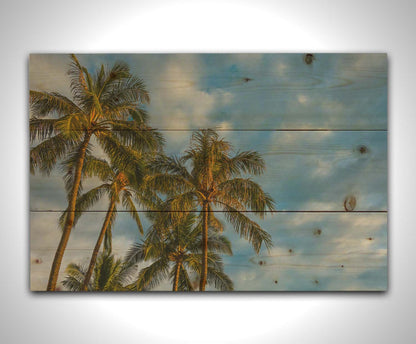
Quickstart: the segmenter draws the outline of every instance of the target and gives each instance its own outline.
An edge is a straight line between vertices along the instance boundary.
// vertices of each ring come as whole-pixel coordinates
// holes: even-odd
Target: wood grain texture
[[[387,132],[231,132],[227,131],[219,134],[233,144],[235,151],[254,150],[262,155],[266,163],[266,172],[261,176],[253,177],[276,201],[278,210],[301,211],[345,211],[344,202],[347,197],[355,196],[356,202],[355,211],[387,211]],[[38,211],[49,210],[61,211],[67,207],[62,177],[57,171],[48,178],[37,176],[31,176],[30,191],[30,209]],[[188,131],[178,132],[162,132],[168,143],[166,147],[167,154],[180,155],[186,148],[192,132]],[[99,179],[89,179],[84,181],[84,191],[97,185]],[[107,203],[105,199],[92,210],[107,210]],[[105,157],[100,153],[98,157]]]
[[[227,233],[234,242],[235,255],[224,258],[227,273],[242,281],[238,286],[238,290],[293,290],[309,291],[328,290],[336,291],[347,290],[387,290],[387,214],[358,214],[348,213],[346,214],[278,214],[267,218],[261,223],[272,235],[274,246],[270,252],[264,250],[257,256],[247,249],[247,243],[242,240],[238,241],[236,234],[230,235],[231,230]]]
[[[362,285],[366,285],[366,290],[385,290],[387,286],[387,214],[369,214],[346,213],[342,214],[281,214],[267,215],[263,221],[252,214],[246,214],[256,221],[271,234],[274,246],[269,252],[263,248],[258,256],[254,254],[250,244],[236,233],[230,225],[226,224],[224,234],[233,242],[233,256],[224,256],[225,270],[233,280],[237,281],[236,290],[345,290],[362,289]],[[57,226],[58,213],[31,213],[31,270],[34,278],[44,278],[47,274],[60,232],[57,228],[55,234],[51,236],[49,229]],[[79,263],[86,264],[106,213],[87,213],[81,219],[73,231],[65,256],[64,266],[77,257]],[[138,242],[141,238],[129,214],[119,213],[113,229],[113,249],[116,254],[124,255],[128,248],[127,242]],[[142,219],[145,229],[150,224],[143,212]],[[217,218],[226,223],[222,213],[216,213]],[[383,288],[378,287],[383,280]],[[66,275],[63,269],[60,276]],[[265,284],[258,281],[270,281]]]
[[[184,54],[143,54],[141,55],[124,55],[123,59],[131,62],[132,71],[146,81],[152,96],[150,125],[159,129],[194,129],[203,128],[230,129],[231,119],[236,117],[240,119],[231,129],[349,129],[387,129],[387,54],[316,54],[313,62],[309,65],[305,63],[304,54],[204,54],[200,55]],[[36,58],[32,58],[30,80],[32,87],[40,89],[48,89],[48,85],[62,85],[63,92],[69,77],[62,71],[46,72],[36,66]],[[162,60],[175,66],[161,71],[155,71],[154,64]],[[186,102],[189,100],[198,105],[193,108]],[[178,106],[173,107],[173,99],[179,102]],[[198,63],[194,63],[194,56],[200,57]],[[53,60],[53,54],[49,58]]]
[[[110,65],[117,60],[125,61],[131,68],[131,72],[144,80],[151,95],[151,103],[145,106],[149,113],[149,124],[166,138],[165,154],[180,155],[189,147],[191,135],[195,130],[209,128],[217,130],[218,134],[232,144],[235,152],[249,150],[258,152],[265,159],[266,171],[262,176],[249,176],[275,199],[277,211],[266,213],[263,220],[255,213],[245,213],[271,235],[273,246],[269,251],[263,247],[259,254],[226,223],[224,233],[232,242],[233,256],[223,256],[225,271],[233,281],[235,290],[259,291],[386,290],[388,281],[387,230],[387,87],[387,54],[315,54],[307,59],[305,54],[144,54],[106,55],[80,54],[79,60],[92,71],[103,62]],[[49,177],[38,175],[30,176],[30,228],[31,290],[43,290],[61,233],[57,219],[67,205],[62,173],[55,169]],[[65,276],[65,267],[72,262],[87,264],[108,208],[108,200],[106,196],[84,214],[72,231],[59,274],[60,282]],[[29,89],[55,91],[71,97],[67,70],[69,59],[63,55],[33,54],[29,60]],[[113,229],[113,251],[117,257],[123,257],[132,243],[143,239],[129,213],[120,208]],[[101,182],[96,178],[83,180],[84,192],[96,186]],[[105,155],[93,139],[90,147],[94,156],[105,159]],[[145,208],[139,211],[145,231],[150,225]],[[225,214],[214,208],[217,217],[225,223]],[[159,288],[171,289],[164,285]]]

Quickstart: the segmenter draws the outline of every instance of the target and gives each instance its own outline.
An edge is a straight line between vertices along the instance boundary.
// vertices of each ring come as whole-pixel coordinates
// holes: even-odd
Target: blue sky
[[[151,102],[148,108],[151,125],[156,128],[177,130],[164,132],[167,154],[180,154],[188,145],[192,129],[209,127],[220,129],[220,134],[232,143],[235,150],[257,150],[265,157],[267,172],[256,179],[274,198],[279,210],[308,210],[343,211],[343,199],[349,194],[357,198],[356,210],[367,211],[387,210],[387,131],[355,131],[387,128],[387,60],[384,54],[318,54],[310,66],[304,63],[302,54],[258,54],[158,55],[79,55],[80,62],[93,71],[101,62],[110,65],[118,59],[127,62],[136,76],[142,77],[151,93]],[[234,256],[225,258],[226,269],[238,290],[384,290],[387,284],[387,217],[385,213],[335,214],[278,213],[259,221],[273,236],[274,247],[271,252],[262,251],[257,258],[248,243],[238,237],[230,226],[226,226],[226,234],[232,239]],[[41,259],[41,264],[32,264],[31,275],[32,289],[43,289],[59,237],[55,213],[31,213],[31,260]],[[66,73],[70,61],[67,55],[31,55],[29,69],[31,89],[51,90],[70,95]],[[31,176],[31,210],[64,209],[65,197],[61,176],[55,171],[51,177]],[[97,224],[104,215],[98,213],[85,215],[72,234],[61,270],[71,261],[86,262],[98,231]],[[134,224],[126,214],[120,214],[114,232],[116,253],[122,254],[131,243],[140,239]],[[312,129],[340,129],[348,131],[263,131],[273,129]],[[85,188],[92,187],[96,181],[88,180]],[[262,131],[238,131],[238,129],[262,129]],[[102,155],[102,151],[96,147],[95,154]],[[105,200],[96,207],[104,209]],[[321,229],[321,235],[313,234],[316,229]]]

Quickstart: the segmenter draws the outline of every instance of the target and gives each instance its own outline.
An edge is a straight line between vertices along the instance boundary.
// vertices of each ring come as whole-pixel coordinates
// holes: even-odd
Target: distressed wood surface
[[[345,211],[344,202],[348,197],[354,197],[356,201],[355,211],[387,211],[387,132],[363,132],[223,132],[219,134],[232,143],[236,151],[252,150],[257,151],[262,155],[266,163],[266,171],[262,176],[252,177],[277,201],[277,210],[288,211]],[[62,175],[57,170],[48,178],[37,176],[31,176],[30,191],[31,198],[30,209],[38,211],[49,210],[59,211],[66,209],[66,199]],[[166,147],[167,154],[179,154],[186,149],[192,132],[188,131],[179,132],[162,132],[168,143]],[[99,180],[92,178],[83,182],[85,191],[96,186]],[[102,200],[92,210],[107,210],[106,200]],[[39,203],[40,198],[45,201]]]
[[[352,281],[364,281],[368,291],[378,289],[368,284],[368,279],[375,278],[374,286],[378,285],[381,279],[385,279],[384,290],[387,285],[387,214],[374,213],[370,214],[347,213],[341,214],[276,214],[266,216],[263,221],[250,213],[246,213],[271,234],[274,247],[268,252],[264,247],[259,255],[255,255],[249,243],[238,235],[231,226],[226,224],[224,233],[233,241],[233,256],[224,256],[225,269],[232,279],[238,276],[239,284],[235,286],[237,290],[338,290],[353,289]],[[59,238],[60,233],[57,229],[55,236],[45,236],[48,227],[56,226],[58,213],[31,213],[31,270],[34,278],[44,278],[49,272],[49,268],[55,248],[55,243]],[[64,266],[76,257],[85,257],[79,263],[83,264],[87,263],[99,231],[99,227],[106,214],[93,212],[84,215],[74,229],[65,255]],[[126,241],[117,238],[128,239],[131,243],[138,242],[141,238],[133,221],[127,213],[118,213],[113,231],[113,251],[123,256],[127,250]],[[145,228],[149,225],[145,212],[140,214]],[[268,280],[269,284],[257,284],[258,280]],[[223,215],[217,213],[218,218],[225,223]],[[66,275],[63,269],[60,276]],[[359,283],[355,288],[360,289]]]
[[[387,129],[387,54],[316,54],[311,64],[305,63],[305,54],[204,54],[198,64],[194,64],[192,54],[144,54],[139,56],[139,60],[131,64],[133,73],[144,79],[149,87],[154,105],[150,121],[152,126],[159,129],[196,129],[200,128],[233,129],[327,129],[350,130]],[[65,71],[42,72],[37,69],[36,59],[32,58],[30,73],[34,88],[47,90],[49,85],[66,85],[69,81]],[[173,98],[184,99],[190,95],[195,103],[208,108],[207,114],[201,115],[201,108],[189,109],[185,101],[174,108],[166,106]],[[179,64],[180,68],[172,68],[156,73],[152,66],[154,62],[163,59]],[[239,117],[239,122],[230,128],[230,117]],[[162,92],[169,95],[165,103],[159,104]],[[124,55],[124,60],[131,61],[135,55]],[[230,106],[230,101],[238,99],[238,105]],[[263,61],[261,65],[247,62],[256,60]],[[209,75],[202,74],[201,70],[209,70]],[[215,101],[216,109],[209,110]],[[52,62],[54,54],[49,57]]]
[[[151,127],[161,131],[167,142],[165,149],[166,155],[181,154],[187,148],[193,131],[202,128],[212,128],[233,145],[235,151],[253,150],[259,152],[266,162],[266,173],[252,177],[276,200],[277,212],[267,213],[264,220],[259,220],[255,213],[246,213],[272,236],[273,248],[269,251],[263,248],[257,256],[248,242],[237,235],[228,223],[225,227],[225,233],[232,243],[234,255],[224,257],[225,271],[235,283],[235,290],[262,291],[387,290],[387,170],[387,54],[315,54],[308,60],[306,54],[153,54],[127,55],[102,55],[109,64],[121,59],[131,66],[131,72],[144,80],[151,94],[151,102],[148,107]],[[48,178],[38,174],[30,177],[30,228],[31,290],[45,283],[61,233],[57,218],[67,205],[62,175],[55,169]],[[86,212],[72,231],[59,276],[60,281],[65,277],[65,267],[72,262],[87,264],[109,205],[105,196],[90,212]],[[69,79],[61,55],[35,55],[31,56],[29,66],[29,89],[60,92],[70,98]],[[128,212],[119,211],[113,230],[113,251],[119,257],[123,256],[131,244],[142,238]],[[93,70],[101,59],[99,55],[79,55],[81,63]],[[84,191],[96,186],[100,180],[93,178],[83,181]],[[150,225],[142,208],[139,213],[145,229]],[[95,146],[93,154],[104,159],[103,151]],[[216,216],[225,223],[224,213],[216,212]],[[158,63],[165,68],[155,69]],[[171,289],[162,285],[160,289]]]
[[[366,284],[366,290],[383,290],[387,288],[387,214],[353,214],[278,214],[265,221],[264,226],[269,229],[273,237],[274,247],[269,253],[264,252],[257,256],[249,253],[245,254],[238,253],[233,256],[225,258],[227,271],[232,275],[244,274],[246,283],[241,285],[242,290],[303,290],[307,291],[324,290],[344,290],[361,289],[360,283]],[[255,281],[267,279],[270,283],[260,285]],[[380,281],[384,280],[384,284],[380,288]],[[353,279],[357,284],[352,284]]]

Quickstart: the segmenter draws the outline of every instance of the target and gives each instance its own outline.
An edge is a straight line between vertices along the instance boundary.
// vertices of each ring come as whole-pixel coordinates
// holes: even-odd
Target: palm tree
[[[115,63],[110,69],[103,66],[93,75],[81,65],[75,55],[71,55],[72,62],[68,72],[71,82],[72,100],[57,92],[30,91],[30,138],[31,144],[37,144],[30,151],[30,167],[33,174],[36,168],[48,176],[59,160],[70,156],[71,168],[67,170],[65,178],[68,202],[66,220],[51,268],[47,289],[49,291],[55,290],[59,271],[64,252],[68,242],[74,221],[76,200],[82,189],[82,174],[84,162],[91,149],[91,141],[93,137],[107,155],[111,157],[115,164],[121,164],[127,161],[136,166],[138,175],[142,174],[140,156],[135,151],[149,151],[157,149],[161,143],[161,137],[146,125],[147,113],[139,106],[149,102],[149,94],[142,80],[131,75],[128,66],[123,63]]]
[[[181,158],[160,156],[155,159],[152,165],[153,174],[146,177],[146,182],[149,188],[167,195],[167,208],[181,216],[181,210],[198,209],[202,222],[202,270],[199,289],[204,292],[207,281],[208,265],[208,230],[210,223],[218,223],[213,212],[213,208],[223,211],[226,218],[240,235],[251,243],[256,253],[259,253],[262,243],[269,249],[272,245],[271,236],[243,212],[254,211],[257,216],[263,218],[266,210],[274,210],[274,203],[270,195],[264,192],[259,184],[248,178],[244,178],[243,174],[260,175],[265,171],[265,162],[257,152],[251,151],[238,152],[232,156],[232,147],[230,143],[220,138],[214,130],[200,130],[193,133],[190,143],[190,147]]]
[[[113,255],[107,252],[104,252],[99,255],[94,271],[92,281],[88,283],[87,290],[92,291],[129,291],[127,286],[135,273],[136,273],[136,266],[125,263],[119,259],[115,259]],[[71,291],[81,291],[84,283],[87,268],[78,264],[70,263],[66,269],[67,276],[63,282],[64,287]]]
[[[106,160],[89,157],[84,164],[84,169],[87,174],[90,170],[91,173],[99,176],[104,183],[88,191],[77,199],[74,221],[74,227],[82,214],[89,209],[106,193],[109,198],[109,206],[98,238],[94,247],[83,285],[82,290],[87,291],[89,282],[92,275],[99,251],[104,240],[105,251],[111,254],[112,248],[112,227],[117,215],[117,205],[121,203],[135,221],[141,234],[143,234],[143,228],[133,198],[142,204],[146,204],[146,199],[141,192],[141,187],[140,182],[143,180],[138,181],[135,174],[127,170],[121,170],[114,166],[111,166]],[[61,216],[60,223],[64,226],[66,217],[68,213],[64,212]]]
[[[173,224],[167,228],[159,228],[160,223],[168,223],[172,218],[167,214],[160,212],[156,214],[157,219],[149,230],[145,240],[132,246],[124,260],[130,264],[148,261],[153,261],[150,265],[141,270],[137,279],[130,287],[140,291],[154,288],[164,279],[169,278],[172,282],[172,291],[194,291],[191,279],[192,274],[199,276],[201,272],[201,224],[195,225],[195,215],[188,213],[180,223]],[[218,290],[233,290],[233,284],[230,278],[224,273],[222,260],[219,253],[232,254],[231,245],[227,238],[217,233],[211,227],[208,249],[208,284],[212,284]],[[162,222],[158,221],[162,218]]]

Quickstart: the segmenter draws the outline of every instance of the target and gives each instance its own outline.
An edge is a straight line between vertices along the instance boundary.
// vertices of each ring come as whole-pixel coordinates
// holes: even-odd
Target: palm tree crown
[[[129,264],[127,264],[119,259],[115,259],[113,255],[112,255],[107,252],[103,252],[98,258],[91,281],[88,284],[88,291],[130,291],[127,287],[136,272],[136,266]],[[83,283],[84,282],[87,268],[78,264],[70,263],[66,269],[66,277],[63,284],[66,289],[70,291],[81,291]]]
[[[147,205],[147,199],[142,187],[142,179],[137,181],[137,175],[131,170],[123,170],[107,161],[108,160],[96,158],[92,156],[84,161],[83,175],[87,177],[92,176],[97,176],[101,179],[102,183],[79,196],[77,199],[73,224],[74,227],[84,212],[90,209],[106,194],[109,200],[109,208],[111,217],[106,232],[105,249],[111,253],[112,248],[111,233],[113,224],[117,215],[117,208],[120,204],[135,221],[139,230],[140,234],[143,234],[143,229],[139,215],[135,204],[143,205]],[[67,214],[66,210],[62,214],[59,220],[61,227],[65,225]]]
[[[154,160],[152,167],[154,174],[147,177],[146,181],[149,188],[167,195],[166,206],[169,211],[177,212],[180,217],[182,210],[198,209],[203,222],[202,231],[203,256],[202,265],[203,270],[200,283],[200,291],[205,289],[208,264],[208,228],[211,223],[220,224],[214,215],[213,210],[219,210],[224,212],[226,218],[240,235],[251,243],[256,253],[258,253],[263,243],[269,249],[272,245],[271,236],[243,212],[254,211],[256,215],[262,218],[267,210],[274,210],[274,203],[271,197],[252,179],[243,177],[245,174],[256,175],[262,174],[265,169],[265,162],[258,153],[253,151],[238,152],[232,156],[232,146],[226,141],[220,138],[214,130],[201,130],[193,133],[189,148],[181,158],[160,156]]]
[[[131,247],[126,257],[126,262],[133,263],[152,261],[150,265],[140,270],[138,278],[131,286],[136,290],[145,290],[154,288],[163,280],[169,278],[172,282],[172,291],[194,291],[192,277],[198,277],[201,273],[201,223],[196,222],[196,215],[188,213],[181,222],[168,226],[167,223],[173,218],[161,212],[154,215],[154,223],[150,229],[144,241]],[[229,277],[224,273],[222,259],[220,253],[232,255],[231,243],[222,235],[217,234],[215,229],[211,229],[209,240],[208,267],[208,284],[212,284],[218,290],[233,290],[233,284]],[[160,228],[162,222],[168,227]]]
[[[105,160],[92,157],[83,164],[86,171],[92,170],[102,179],[103,183],[80,196],[77,200],[74,221],[74,226],[82,214],[89,209],[106,193],[109,199],[108,209],[103,224],[93,251],[88,269],[86,273],[83,288],[86,292],[102,242],[104,241],[104,248],[106,252],[111,253],[112,249],[112,227],[117,215],[117,207],[120,203],[127,211],[130,216],[134,219],[141,234],[143,234],[143,229],[134,200],[142,204],[146,204],[146,198],[141,192],[142,188],[141,181],[138,181],[135,174],[128,170],[122,170],[110,164]],[[69,213],[65,212],[61,215],[60,222],[63,226]]]
[[[103,66],[93,75],[81,65],[75,55],[71,55],[72,62],[69,71],[72,100],[57,92],[30,91],[30,142],[36,145],[30,149],[30,166],[32,174],[37,169],[48,175],[60,160],[69,156],[65,178],[68,197],[67,214],[62,234],[51,269],[47,290],[55,290],[58,275],[63,255],[74,223],[76,201],[82,189],[82,179],[85,161],[91,154],[91,141],[92,137],[117,166],[131,165],[138,176],[143,175],[142,152],[155,151],[161,147],[162,137],[146,124],[147,116],[141,105],[149,102],[149,94],[142,80],[131,75],[128,65],[116,62],[110,69]]]

